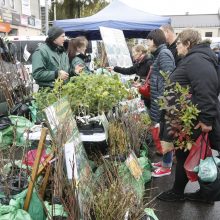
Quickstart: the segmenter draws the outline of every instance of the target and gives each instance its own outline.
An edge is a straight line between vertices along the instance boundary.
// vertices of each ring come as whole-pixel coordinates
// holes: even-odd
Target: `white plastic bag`
[[[201,181],[206,182],[214,182],[216,180],[217,176],[217,169],[216,165],[220,164],[220,159],[215,157],[216,158],[208,157],[204,159],[206,160],[200,160],[200,162],[199,166],[195,167],[194,170],[196,172],[198,172],[198,176]],[[214,161],[215,159],[215,163]]]

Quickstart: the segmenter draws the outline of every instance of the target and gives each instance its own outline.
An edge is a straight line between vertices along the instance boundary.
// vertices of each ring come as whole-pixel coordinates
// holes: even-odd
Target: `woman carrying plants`
[[[167,49],[165,36],[162,30],[158,29],[155,29],[148,34],[147,39],[147,44],[148,48],[154,57],[154,61],[152,67],[152,72],[150,78],[151,103],[150,110],[150,115],[155,127],[160,121],[161,117],[161,113],[160,108],[158,104],[158,98],[163,95],[164,91],[165,80],[161,73],[162,70],[166,74],[170,73],[174,70],[175,66],[175,61],[171,51]],[[156,169],[152,174],[153,177],[159,177],[171,174],[171,168],[172,164],[173,152],[171,151],[163,155],[163,162],[154,163],[152,164]],[[158,140],[154,140],[155,143]]]
[[[71,75],[78,75],[82,72],[87,73],[85,74],[90,74],[90,71],[86,64],[89,61],[88,56],[85,55],[85,52],[87,48],[88,44],[88,43],[87,39],[84,36],[80,36],[72,39],[71,38],[68,44],[68,49],[67,51],[69,59],[70,65],[70,71],[69,71]]]
[[[216,70],[218,65],[216,56],[207,43],[202,43],[201,36],[197,31],[190,29],[181,32],[178,37],[177,46],[178,55],[184,56],[183,58],[169,78],[171,82],[178,83],[183,87],[189,86],[189,90],[191,95],[191,102],[198,107],[199,112],[197,120],[193,120],[194,124],[191,137],[194,141],[199,137],[202,132],[209,133],[209,138],[212,147],[219,148],[220,146],[220,104],[218,100],[219,88],[218,76]],[[189,151],[184,151],[180,149],[176,149],[176,156],[177,162],[176,166],[175,181],[171,190],[161,193],[158,198],[165,201],[182,201],[186,199],[202,202],[211,203],[199,190],[194,193],[189,193],[184,195],[184,190],[188,180],[184,167],[184,164],[189,153]],[[174,136],[163,125],[164,129],[161,128],[161,139],[168,142],[171,142],[175,140]],[[164,120],[164,125],[166,124],[166,120]]]

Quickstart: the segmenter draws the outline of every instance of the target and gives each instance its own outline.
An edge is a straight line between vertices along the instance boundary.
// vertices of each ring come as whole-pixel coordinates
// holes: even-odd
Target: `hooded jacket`
[[[219,84],[218,80],[217,69],[218,64],[216,55],[210,48],[209,44],[203,44],[199,44],[190,49],[188,53],[180,62],[175,70],[170,76],[170,80],[173,82],[178,82],[182,86],[190,86],[190,92],[192,95],[192,102],[197,105],[197,107],[200,111],[198,120],[202,122],[208,126],[212,125],[212,130],[209,134],[210,141],[215,145],[215,148],[220,148],[220,104],[218,98],[218,88]]]
[[[53,87],[55,81],[58,76],[58,72],[61,70],[68,72],[69,68],[69,60],[67,55],[63,48],[49,42],[40,45],[36,50],[32,56],[32,75],[36,82],[40,87]]]

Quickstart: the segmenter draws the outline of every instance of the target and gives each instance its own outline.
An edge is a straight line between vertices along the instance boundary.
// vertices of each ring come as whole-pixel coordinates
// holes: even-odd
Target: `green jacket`
[[[77,75],[75,72],[75,68],[77,65],[81,65],[83,68],[84,66],[83,71],[84,73],[89,74],[91,73],[88,67],[87,67],[85,62],[81,58],[76,56],[77,57],[74,57],[72,61],[70,63],[70,71],[68,71],[72,74],[70,75]]]
[[[53,87],[54,85],[55,80],[58,76],[58,74],[59,70],[63,70],[67,72],[68,72],[69,68],[69,60],[67,55],[66,52],[62,51],[63,52],[57,50],[59,49],[54,47],[53,49],[46,44],[41,44],[36,50],[32,56],[32,75],[36,82],[40,87]]]

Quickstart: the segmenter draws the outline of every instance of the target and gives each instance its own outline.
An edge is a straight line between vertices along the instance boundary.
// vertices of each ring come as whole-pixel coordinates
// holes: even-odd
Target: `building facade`
[[[9,35],[7,36],[14,35],[30,35],[28,36],[35,35],[40,35],[41,33],[41,25],[40,4],[40,0],[0,0],[0,34],[4,36],[5,35]]]
[[[220,37],[220,9],[218,14],[199,14],[191,15],[187,13],[184,15],[172,15],[168,16],[171,18],[171,23],[176,33],[177,34],[181,32],[183,30],[187,28],[193,28],[197,30],[201,33],[202,37]]]

